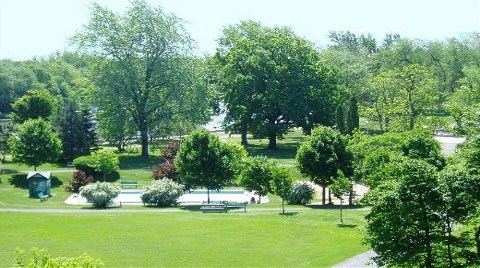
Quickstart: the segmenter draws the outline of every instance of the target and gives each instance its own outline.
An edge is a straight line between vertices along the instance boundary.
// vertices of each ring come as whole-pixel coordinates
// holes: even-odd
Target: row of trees
[[[0,111],[2,115],[13,111],[12,103],[32,89],[46,89],[58,102],[53,121],[56,130],[62,131],[64,159],[70,159],[78,154],[86,154],[85,148],[70,148],[82,133],[95,126],[81,127],[81,118],[97,125],[100,136],[123,150],[129,141],[140,140],[142,145],[142,156],[148,156],[149,143],[160,137],[186,134],[197,126],[209,121],[210,116],[222,106],[226,109],[225,127],[228,132],[242,134],[242,143],[247,144],[247,132],[269,139],[269,148],[276,148],[276,140],[293,127],[301,127],[307,135],[317,125],[336,126],[343,133],[351,133],[359,124],[359,114],[371,125],[383,131],[410,129],[420,125],[435,129],[446,124],[432,116],[450,114],[455,118],[458,131],[468,134],[478,132],[478,107],[479,49],[480,44],[478,34],[472,34],[462,39],[449,39],[443,42],[404,39],[397,35],[387,35],[381,45],[369,35],[358,35],[348,32],[330,32],[331,45],[320,50],[312,43],[296,35],[289,27],[267,27],[251,20],[224,27],[215,54],[204,57],[194,56],[195,43],[185,30],[181,19],[139,0],[133,2],[124,15],[117,14],[97,4],[93,4],[91,20],[71,39],[81,52],[57,54],[48,59],[20,62],[0,61]]]

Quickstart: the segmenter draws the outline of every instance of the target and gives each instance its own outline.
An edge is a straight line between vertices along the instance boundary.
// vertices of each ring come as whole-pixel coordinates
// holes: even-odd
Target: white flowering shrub
[[[80,195],[83,197],[95,207],[98,208],[104,208],[112,204],[114,199],[119,195],[120,191],[119,187],[110,183],[102,182],[97,182],[95,183],[89,184],[80,188]]]
[[[287,198],[287,202],[290,204],[303,205],[310,203],[314,198],[315,191],[314,189],[309,183],[305,182],[298,181],[294,183],[294,184],[291,192]]]
[[[144,204],[155,206],[168,206],[175,205],[177,200],[183,193],[183,185],[177,183],[169,179],[165,178],[160,180],[155,181],[151,186],[145,186],[142,194],[141,199]]]

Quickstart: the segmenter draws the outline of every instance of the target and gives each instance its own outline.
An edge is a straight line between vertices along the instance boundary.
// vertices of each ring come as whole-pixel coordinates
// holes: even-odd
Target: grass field
[[[185,266],[229,266],[300,267],[304,266],[317,267],[329,266],[368,249],[361,242],[361,230],[365,210],[350,210],[346,212],[346,225],[338,225],[338,210],[310,210],[281,215],[276,211],[250,211],[246,213],[206,214],[197,211],[191,212],[152,212],[147,211],[132,213],[119,213],[120,209],[110,211],[90,213],[91,210],[68,213],[28,213],[0,212],[1,223],[0,236],[2,246],[0,250],[0,260],[3,265],[12,266],[14,248],[29,249],[34,246],[47,249],[52,256],[76,256],[84,252],[100,259],[109,267]]]
[[[102,210],[67,205],[63,203],[70,194],[64,191],[63,187],[72,176],[74,171],[61,164],[47,164],[40,166],[38,170],[52,170],[52,197],[42,202],[37,199],[28,198],[28,187],[25,173],[32,168],[12,162],[2,163],[0,178],[0,209],[9,209],[14,211],[0,211],[0,266],[12,266],[16,246],[27,250],[33,247],[45,248],[52,256],[76,256],[85,253],[99,258],[109,267],[141,266],[249,266],[272,267],[298,266],[327,267],[367,250],[361,243],[362,230],[367,209],[349,209],[344,212],[345,225],[339,225],[339,210],[333,207],[323,206],[286,206],[287,214],[281,215],[281,201],[276,195],[269,195],[270,204],[248,205],[248,213],[234,212],[218,214],[187,210],[180,208],[155,208],[127,206]],[[265,149],[268,143],[267,139],[249,139],[250,145],[246,148],[250,155],[264,155],[287,167],[296,180],[306,180],[295,167],[296,150],[303,139],[300,131],[294,131],[278,142],[279,150],[274,151]],[[151,184],[151,167],[162,161],[157,151],[147,161],[134,153],[120,153],[120,179],[139,181],[140,187]],[[239,142],[239,137],[217,133],[221,139]]]

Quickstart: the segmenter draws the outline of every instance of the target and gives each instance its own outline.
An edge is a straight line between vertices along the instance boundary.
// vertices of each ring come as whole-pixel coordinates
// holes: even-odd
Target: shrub
[[[144,204],[158,206],[166,206],[175,205],[177,200],[183,193],[183,185],[179,184],[169,179],[163,179],[153,182],[152,186],[148,186],[144,187],[143,195],[141,195],[141,199]]]
[[[180,146],[179,142],[177,141],[173,141],[168,144],[162,147],[160,150],[161,155],[165,158],[171,159],[175,158]]]
[[[69,192],[75,193],[79,193],[80,187],[85,186],[93,182],[93,176],[85,174],[87,173],[81,170],[78,170],[74,172],[73,177],[71,180],[69,180],[68,184],[64,186],[64,189]]]
[[[89,156],[81,156],[74,159],[73,162],[74,165],[77,170],[81,170],[85,172],[86,174],[91,175],[98,174],[98,173],[95,169],[96,165],[95,164],[95,160],[93,157]]]
[[[89,184],[80,188],[80,195],[85,198],[86,198],[88,202],[92,203],[93,206],[97,208],[104,208],[113,203],[114,198],[116,198],[120,192],[120,188],[110,183],[102,182],[104,183],[98,182]]]
[[[17,267],[88,267],[92,268],[96,267],[100,267],[104,265],[100,260],[87,255],[88,254],[83,254],[79,256],[70,258],[62,257],[55,258],[50,256],[50,254],[43,249],[40,249],[35,247],[31,249],[31,254],[27,254],[26,251],[18,248],[15,251],[15,259]]]
[[[168,159],[168,158],[161,164],[159,164],[154,167],[152,173],[152,178],[156,180],[167,178],[177,182],[179,182],[176,170],[174,164],[173,159]]]
[[[305,182],[295,182],[290,193],[287,198],[287,202],[290,204],[303,205],[310,203],[314,198],[315,191],[314,189],[309,183]]]

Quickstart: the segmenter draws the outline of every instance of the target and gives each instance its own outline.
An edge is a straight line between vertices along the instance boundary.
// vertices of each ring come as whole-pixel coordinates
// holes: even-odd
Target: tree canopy
[[[201,79],[195,76],[185,76],[189,79],[178,79],[180,72],[191,65],[185,63],[184,59],[188,57],[194,42],[184,29],[182,20],[171,14],[164,13],[161,8],[149,6],[145,1],[138,0],[132,2],[124,15],[119,15],[97,4],[92,5],[90,21],[73,38],[74,42],[86,52],[95,56],[89,63],[91,77],[97,85],[97,106],[114,117],[115,109],[122,109],[122,112],[116,114],[128,116],[119,120],[131,120],[135,125],[140,135],[142,156],[148,157],[149,138],[154,127],[166,117],[171,118],[173,114],[178,114],[178,108],[183,105],[182,100],[190,100],[197,95],[183,93],[191,90],[193,86],[197,90],[206,88],[196,86],[191,79]]]
[[[246,132],[250,130],[255,136],[268,137],[269,141],[268,149],[276,149],[276,137],[286,134],[289,129],[294,126],[302,127],[307,133],[317,124],[333,125],[335,107],[344,93],[337,87],[337,75],[335,70],[330,68],[322,63],[318,52],[310,42],[294,34],[290,28],[284,27],[266,27],[256,22],[250,21],[245,21],[235,25],[227,26],[223,31],[215,57],[218,70],[218,78],[227,112],[226,119],[227,131],[242,133],[242,143],[246,144]]]
[[[297,152],[296,159],[298,167],[301,173],[310,177],[312,181],[323,187],[322,203],[325,204],[325,187],[331,184],[333,179],[338,177],[338,171],[342,171],[347,176],[353,175],[353,157],[347,146],[348,143],[346,137],[342,136],[340,132],[329,127],[317,127],[312,132],[311,136],[307,137],[306,141],[301,144]]]
[[[184,185],[188,185],[194,187],[203,187],[207,188],[208,194],[208,202],[210,202],[209,190],[220,190],[239,175],[240,167],[247,153],[238,145],[223,143],[214,135],[204,130],[200,130],[192,133],[182,143],[175,159],[175,166],[181,180]]]
[[[50,123],[41,118],[36,119],[29,119],[19,126],[18,127],[16,134],[10,137],[8,142],[10,150],[14,160],[27,165],[33,166],[36,171],[37,166],[47,162],[52,162],[58,160],[62,152],[62,146],[61,141],[56,133],[54,132]]]

